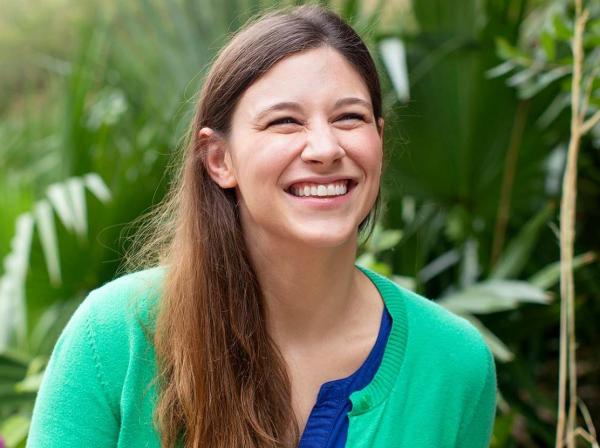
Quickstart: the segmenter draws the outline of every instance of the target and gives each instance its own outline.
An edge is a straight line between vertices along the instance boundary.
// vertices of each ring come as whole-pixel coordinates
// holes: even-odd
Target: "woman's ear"
[[[237,186],[237,182],[234,169],[232,162],[230,153],[228,149],[226,140],[211,128],[205,127],[198,131],[198,137],[201,147],[204,152],[203,159],[206,169],[213,180],[222,188],[232,188]]]
[[[382,140],[383,140],[384,121],[385,120],[381,117],[377,120],[377,124],[378,132]]]

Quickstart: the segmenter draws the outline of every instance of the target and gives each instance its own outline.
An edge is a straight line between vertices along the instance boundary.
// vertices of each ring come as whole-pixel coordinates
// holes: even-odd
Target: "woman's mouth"
[[[286,191],[287,193],[297,197],[325,198],[346,195],[349,191],[353,189],[356,184],[357,183],[349,179],[345,179],[329,183],[323,184],[308,182],[302,182],[291,185]]]

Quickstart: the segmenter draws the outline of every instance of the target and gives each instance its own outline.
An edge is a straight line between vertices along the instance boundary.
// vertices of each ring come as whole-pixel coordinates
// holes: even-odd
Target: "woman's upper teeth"
[[[305,182],[295,184],[290,187],[290,192],[296,196],[315,196],[319,197],[334,196],[346,194],[348,182],[347,179],[326,184],[321,184]]]

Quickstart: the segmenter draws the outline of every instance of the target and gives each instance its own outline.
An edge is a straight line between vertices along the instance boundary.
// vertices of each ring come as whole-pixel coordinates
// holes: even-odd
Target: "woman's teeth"
[[[335,183],[325,184],[304,183],[292,185],[289,190],[292,195],[302,197],[311,196],[320,197],[337,196],[346,194],[348,185],[348,181],[333,182]]]

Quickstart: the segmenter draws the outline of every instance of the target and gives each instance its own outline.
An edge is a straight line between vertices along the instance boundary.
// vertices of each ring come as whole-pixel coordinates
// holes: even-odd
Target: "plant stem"
[[[575,212],[576,204],[577,162],[582,132],[582,114],[586,112],[580,110],[580,96],[583,60],[583,33],[587,16],[587,11],[582,11],[582,0],[575,0],[576,14],[574,36],[572,41],[573,63],[573,73],[571,93],[571,132],[567,157],[567,162],[563,182],[563,192],[561,201],[560,234],[561,260],[561,329],[560,352],[559,387],[559,400],[556,447],[560,448],[564,447],[566,396],[567,379],[569,383],[569,409],[566,430],[567,448],[575,448],[575,438],[577,394],[576,355],[573,264]],[[567,341],[568,343],[568,363],[567,360]]]
[[[581,130],[582,135],[586,133],[590,130],[597,124],[600,122],[600,111],[598,111],[584,123],[583,124]]]
[[[518,106],[517,111],[513,125],[508,150],[506,156],[502,182],[501,191],[492,249],[491,261],[490,265],[493,269],[500,256],[504,242],[505,235],[510,212],[510,208],[512,189],[514,182],[519,151],[526,122],[529,102],[527,101],[521,101]]]

